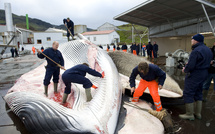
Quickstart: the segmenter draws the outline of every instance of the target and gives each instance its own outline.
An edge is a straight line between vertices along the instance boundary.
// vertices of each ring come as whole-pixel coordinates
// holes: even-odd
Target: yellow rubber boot
[[[88,102],[92,100],[91,89],[92,88],[86,88],[85,90],[87,101]]]
[[[195,115],[197,119],[201,119],[201,115],[202,105],[202,101],[196,101],[196,104]]]
[[[44,93],[48,98],[48,86],[45,86],[44,84]]]
[[[57,93],[58,83],[54,83],[54,93]]]
[[[63,96],[62,102],[63,104],[67,102],[66,101],[68,96],[68,94],[64,93]]]
[[[194,112],[194,104],[192,103],[186,103],[185,105],[186,109],[186,113],[185,114],[181,114],[178,116],[182,119],[195,120],[195,118],[193,114]]]

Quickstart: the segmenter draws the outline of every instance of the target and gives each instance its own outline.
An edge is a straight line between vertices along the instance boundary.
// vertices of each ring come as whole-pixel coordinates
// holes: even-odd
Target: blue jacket
[[[60,51],[58,50],[54,50],[53,48],[50,48],[46,49],[42,52],[54,61],[62,66],[64,66],[64,60],[62,55]],[[46,66],[56,66],[56,64],[47,58],[46,58],[48,65]],[[42,59],[45,57],[43,54],[39,54],[38,52],[37,56]]]
[[[127,50],[127,45],[122,45],[122,49],[121,47],[122,50]]]
[[[191,73],[195,70],[201,70],[208,69],[210,67],[210,63],[212,59],[213,56],[211,50],[206,46],[202,43],[198,43],[194,45],[193,44],[192,49],[193,49],[190,55],[188,63],[185,67],[185,68],[184,72],[187,73]]]
[[[135,67],[132,72],[130,76],[129,83],[130,81],[130,87],[135,87],[135,80],[137,75],[139,74],[142,79],[147,81],[151,81],[157,79],[158,77],[158,85],[162,85],[162,87],[166,78],[166,73],[160,69],[157,65],[151,64],[149,64],[149,70],[147,74],[145,75],[142,73],[138,71],[138,66]]]
[[[140,46],[138,45],[136,45],[136,52],[138,56],[140,50]]]
[[[146,48],[148,52],[151,52],[153,49],[153,47],[151,43],[150,42],[147,46],[146,44]]]
[[[65,24],[66,23],[68,28],[71,29],[71,28],[74,29],[74,25],[73,21],[69,20],[71,21],[67,22],[67,19],[63,19],[63,23]]]
[[[159,45],[155,44],[153,46],[153,51],[156,52],[158,51],[158,46]]]
[[[66,70],[64,73],[64,75],[67,74],[77,74],[82,76],[86,76],[86,73],[88,73],[94,76],[101,77],[102,77],[101,73],[97,72],[97,71],[92,69],[87,66],[82,64],[79,64],[71,68]],[[69,76],[71,75],[66,75]]]

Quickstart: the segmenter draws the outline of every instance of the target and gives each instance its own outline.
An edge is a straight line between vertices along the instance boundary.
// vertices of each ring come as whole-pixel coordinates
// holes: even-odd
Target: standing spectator
[[[67,27],[67,37],[69,42],[70,41],[69,37],[70,37],[70,32],[71,32],[72,35],[71,35],[73,38],[74,39],[74,24],[72,20],[70,20],[69,16],[67,19],[63,19],[63,22],[64,24]],[[69,31],[71,31],[69,32]]]
[[[136,44],[136,55],[139,55],[140,47],[140,45],[138,44]]]
[[[19,57],[18,50],[16,46],[14,51],[15,53],[15,57]]]
[[[113,47],[113,51],[115,51],[116,47],[114,43]]]
[[[208,75],[208,70],[210,66],[210,62],[211,62],[213,56],[211,50],[203,43],[204,41],[204,36],[200,34],[197,34],[192,37],[191,43],[192,47],[192,51],[190,55],[188,63],[183,67],[182,72],[186,73],[184,90],[183,91],[183,96],[185,104],[186,109],[186,113],[184,114],[180,114],[179,117],[183,119],[193,120],[195,119],[194,115],[195,114],[196,118],[201,119],[202,99],[203,82],[204,82]],[[194,100],[196,104],[195,110],[195,113],[194,112]]]
[[[18,49],[19,51],[20,46],[20,42],[19,41],[17,43]]]
[[[117,49],[119,52],[120,48],[119,43],[117,46]]]
[[[108,43],[107,46],[107,52],[109,52],[110,47]]]
[[[133,49],[132,53],[135,55],[137,55],[136,50],[136,43],[134,42],[132,46],[132,51]]]
[[[130,47],[131,52],[133,55],[133,42]]]
[[[145,53],[146,47],[144,43],[143,42],[142,49],[143,55],[145,58]]]
[[[44,47],[42,45],[41,50],[42,53],[44,51]]]
[[[35,47],[33,45],[32,49],[34,56],[35,54]]]
[[[52,45],[52,48],[45,49],[43,53],[50,58],[50,59],[47,58],[46,57],[47,62],[46,71],[44,80],[43,85],[44,83],[44,89],[45,91],[44,93],[47,97],[48,95],[48,86],[50,83],[50,81],[53,75],[54,89],[54,93],[57,93],[58,82],[59,80],[60,68],[63,69],[64,69],[64,60],[62,55],[60,51],[58,50],[59,44],[57,41],[54,41]],[[37,54],[38,58],[42,58],[41,59],[45,58],[45,57],[39,50],[38,48],[37,50]],[[59,64],[57,65],[53,62],[54,60],[57,63]],[[50,60],[51,58],[53,61]]]
[[[151,43],[152,42],[148,42],[148,43],[146,47],[148,57],[152,58],[152,51],[153,47]]]
[[[154,41],[153,48],[153,52],[154,58],[157,58],[158,46],[156,43],[156,41]]]
[[[14,57],[14,51],[15,51],[13,47],[9,50],[11,51],[12,57]]]
[[[213,48],[212,46],[211,50],[213,54],[213,58],[210,64],[210,69],[209,67],[208,74],[209,72],[208,76],[203,85],[203,101],[207,101],[207,97],[209,88],[211,84],[211,82],[212,78],[215,83],[215,43],[214,41]],[[215,91],[215,85],[214,83],[214,88],[213,88]]]
[[[125,42],[122,46],[122,48],[121,48],[123,52],[127,52],[127,46]]]

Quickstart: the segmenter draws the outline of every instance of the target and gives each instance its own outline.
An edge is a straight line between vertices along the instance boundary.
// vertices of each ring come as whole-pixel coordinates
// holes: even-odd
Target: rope
[[[150,110],[143,108],[142,108],[135,104],[128,102],[124,102],[124,104],[137,109],[148,112]]]
[[[126,102],[124,102],[125,104],[129,106],[140,110],[145,111],[156,117],[160,120],[162,120],[164,116],[165,117],[167,115],[166,112],[168,112],[164,109],[161,111],[157,111],[150,109],[149,110],[138,106],[138,105],[132,103]]]

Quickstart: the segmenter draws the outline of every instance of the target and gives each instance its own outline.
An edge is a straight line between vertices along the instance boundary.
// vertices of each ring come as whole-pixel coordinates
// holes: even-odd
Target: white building
[[[86,32],[87,30],[87,26],[85,25],[75,25],[74,28],[74,34]]]
[[[114,30],[109,30],[105,31],[98,31],[86,32],[82,34],[89,40],[96,45],[100,45],[115,44],[119,42],[120,42],[120,37],[118,33]]]
[[[64,30],[52,28],[47,29],[45,32],[34,32],[34,47],[36,48],[40,48],[42,46],[46,48],[47,47],[51,47],[53,42],[56,41],[60,42],[58,43],[67,42],[67,38],[66,36],[67,32]]]
[[[101,31],[112,30],[118,30],[118,28],[112,24],[111,24],[107,22],[97,28],[97,31]]]

